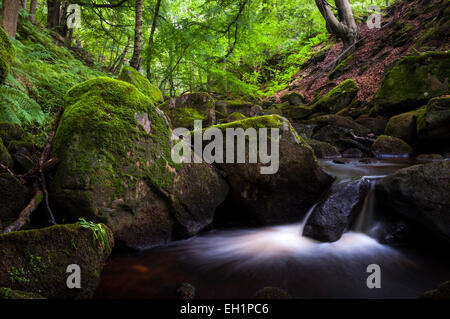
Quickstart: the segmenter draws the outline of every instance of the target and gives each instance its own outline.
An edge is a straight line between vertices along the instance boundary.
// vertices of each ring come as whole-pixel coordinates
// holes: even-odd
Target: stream
[[[450,255],[443,249],[427,249],[414,244],[396,247],[380,244],[373,235],[380,226],[376,221],[374,186],[377,179],[416,163],[407,159],[369,159],[364,161],[343,159],[344,165],[328,160],[320,161],[324,170],[337,177],[337,182],[358,178],[370,179],[371,186],[360,212],[351,230],[345,233],[339,241],[332,243],[323,243],[301,236],[305,223],[314,206],[301,223],[250,229],[216,229],[189,239],[139,252],[117,254],[111,258],[104,268],[95,298],[175,298],[176,283],[188,282],[196,287],[196,298],[251,298],[259,289],[269,286],[282,288],[294,298],[418,298],[426,291],[435,288],[438,284],[450,279]],[[369,274],[366,270],[369,264],[378,264],[381,269],[381,289],[369,289],[365,283]]]

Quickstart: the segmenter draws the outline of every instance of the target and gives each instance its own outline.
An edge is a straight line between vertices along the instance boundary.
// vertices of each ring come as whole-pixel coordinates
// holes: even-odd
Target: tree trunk
[[[47,28],[54,31],[60,26],[61,8],[61,1],[57,0],[47,0],[47,7],[48,11],[47,18]]]
[[[5,31],[10,37],[15,38],[17,27],[18,15],[20,7],[20,2],[17,0],[3,0],[2,10],[0,15],[1,19],[1,25]]]
[[[359,31],[355,20],[353,14],[349,0],[335,0],[336,7],[338,11],[338,14],[340,21],[336,18],[329,5],[327,1],[323,0],[315,0],[317,6],[322,15],[326,21],[328,30],[338,38],[342,39],[343,43],[345,49],[355,44],[359,37]]]
[[[140,68],[140,66],[141,58],[140,58],[142,47],[142,11],[143,1],[141,0],[136,0],[135,9],[135,25],[134,46],[133,55],[129,65],[137,70],[141,69]]]
[[[28,1],[26,0],[21,0],[22,6],[22,7],[25,11],[27,8]]]
[[[147,61],[147,65],[146,69],[147,77],[150,81],[151,78],[150,71],[152,55],[153,39],[156,28],[157,21],[161,4],[161,0],[157,0],[156,7],[155,5],[155,10],[153,20],[151,31],[149,39],[149,49]]]
[[[35,21],[35,17],[37,9],[37,0],[31,0],[30,3],[30,20],[34,25]]]

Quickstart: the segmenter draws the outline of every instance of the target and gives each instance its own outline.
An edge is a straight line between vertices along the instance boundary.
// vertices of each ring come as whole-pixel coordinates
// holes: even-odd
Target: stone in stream
[[[400,139],[395,137],[384,135],[380,135],[371,147],[371,152],[377,157],[410,157],[414,152],[412,148],[407,143]]]
[[[385,207],[386,210],[399,215],[411,221],[412,221],[449,241],[450,241],[450,161],[441,161],[421,165],[417,165],[402,169],[384,178],[376,184],[376,196]]]
[[[131,248],[141,248],[165,243],[175,238],[185,237],[195,234],[212,223],[215,209],[226,197],[229,187],[212,166],[205,163],[177,164],[171,160],[171,131],[162,115],[148,97],[139,92],[134,86],[125,82],[106,78],[96,78],[73,87],[65,96],[65,109],[59,124],[53,144],[52,154],[61,160],[50,187],[51,202],[67,220],[76,220],[80,217],[90,220],[107,224],[113,231],[115,238]]]
[[[339,240],[344,232],[349,229],[360,211],[365,197],[369,189],[369,181],[365,179],[361,179],[356,181],[347,181],[334,184],[331,189],[330,195],[316,206],[308,219],[304,228],[303,235],[323,242],[333,242]]]
[[[113,235],[110,229],[103,224],[105,242],[96,241],[92,229],[83,228],[78,224],[60,225],[47,228],[12,232],[7,234],[0,234],[0,287],[7,287],[11,289],[35,293],[47,298],[70,299],[84,299],[92,297],[99,282],[102,269],[106,260],[110,254],[114,245]],[[80,275],[81,283],[80,288],[69,289],[66,282],[71,274],[75,274],[75,270],[67,271],[69,265],[78,265],[80,269]]]

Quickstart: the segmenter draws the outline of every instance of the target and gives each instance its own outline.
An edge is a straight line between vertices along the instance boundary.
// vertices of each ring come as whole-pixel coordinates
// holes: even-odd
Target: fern
[[[82,218],[79,218],[78,224],[83,228],[89,229],[92,231],[93,235],[93,241],[94,245],[100,245],[100,246],[103,252],[105,248],[110,249],[109,240],[108,242],[107,234],[106,230],[103,228],[101,224],[97,224],[92,222],[89,222]]]
[[[0,122],[11,122],[19,124],[30,124],[34,122],[43,123],[46,118],[39,105],[25,93],[15,88],[4,86],[0,86]]]

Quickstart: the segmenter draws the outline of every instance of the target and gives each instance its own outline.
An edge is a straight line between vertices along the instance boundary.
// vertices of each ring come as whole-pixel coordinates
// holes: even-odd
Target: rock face
[[[424,105],[431,98],[443,95],[449,93],[449,79],[448,71],[450,68],[450,54],[447,52],[429,52],[420,56],[410,56],[402,58],[390,71],[385,74],[380,88],[374,97],[373,101],[375,113],[386,116],[391,116],[416,109]]]
[[[111,252],[114,242],[112,232],[104,225],[102,226],[105,232],[106,243],[103,247],[100,242],[94,240],[92,229],[81,228],[79,224],[59,225],[48,228],[14,232],[0,235],[0,286],[33,293],[37,293],[43,297],[63,299],[70,298],[91,298],[98,284],[103,265]],[[68,265],[76,264],[80,266],[81,274],[81,289],[68,289],[66,281],[70,274],[66,272]]]
[[[159,88],[151,84],[147,78],[146,78],[136,70],[133,68],[128,66],[124,66],[121,70],[118,79],[132,84],[142,92],[145,95],[151,99],[153,103],[162,102],[163,100],[163,96]]]
[[[344,81],[321,98],[312,106],[313,110],[313,113],[322,112],[331,113],[335,113],[350,105],[356,96],[359,90],[352,79],[349,79]]]
[[[384,135],[380,135],[377,139],[371,148],[372,153],[377,157],[386,157],[393,156],[408,157],[413,154],[413,150],[407,143],[400,139],[395,137]]]
[[[442,141],[450,139],[450,94],[442,97],[432,99],[420,114],[417,120],[417,134],[421,140]]]
[[[61,212],[65,212],[67,218],[75,220],[80,217],[107,224],[113,230],[115,238],[123,242],[129,247],[138,248],[165,243],[174,238],[193,234],[212,223],[215,208],[223,201],[227,193],[227,185],[213,168],[206,163],[192,164],[175,164],[171,158],[171,131],[164,119],[148,98],[142,94],[131,84],[107,78],[97,78],[78,85],[71,89],[65,97],[66,105],[64,113],[60,121],[53,144],[52,154],[61,160],[50,188],[51,198]]]
[[[246,163],[237,164],[221,163],[216,165],[230,185],[232,198],[242,210],[243,214],[247,214],[247,218],[260,225],[268,225],[296,221],[300,221],[303,216],[312,205],[328,187],[333,179],[321,169],[310,146],[300,137],[296,133],[287,119],[276,115],[267,115],[215,126],[224,132],[228,128],[256,128],[278,128],[280,133],[279,152],[279,170],[274,174],[260,174],[261,163],[248,163],[248,147],[246,147]],[[267,135],[270,136],[270,129]]]
[[[9,37],[0,26],[0,84],[2,84],[6,78],[9,73],[10,68],[10,64],[11,64],[14,58],[16,53],[15,48],[9,38]]]
[[[169,117],[172,127],[177,128],[182,127],[191,130],[194,128],[194,120],[201,120],[203,127],[215,124],[216,123],[215,104],[214,100],[208,93],[191,93],[170,100],[159,106],[164,113]]]
[[[385,131],[385,135],[392,136],[403,140],[408,143],[412,143],[416,137],[416,124],[417,112],[412,112],[402,113],[391,118],[387,124]]]
[[[364,179],[356,181],[349,181],[343,182],[333,185],[330,194],[327,199],[317,205],[308,219],[303,231],[303,235],[324,242],[333,242],[339,240],[344,232],[349,229],[360,210],[365,197],[369,188],[369,182]]]
[[[376,186],[376,195],[387,208],[405,218],[413,221],[423,226],[449,240],[450,238],[450,161],[444,161],[442,162],[434,162],[422,165],[418,165],[402,169],[378,182]]]

